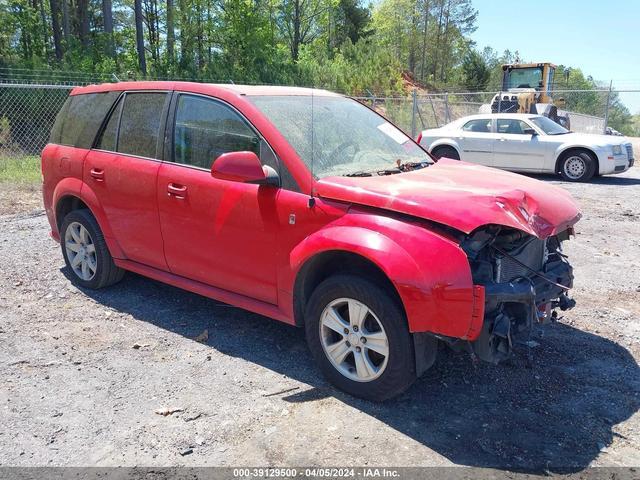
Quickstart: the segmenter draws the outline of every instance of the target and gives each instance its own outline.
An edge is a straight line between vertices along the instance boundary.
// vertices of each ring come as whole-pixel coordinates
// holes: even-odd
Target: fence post
[[[416,119],[417,111],[417,90],[415,87],[412,92],[412,111],[411,126],[412,138],[416,139],[417,131],[417,117]]]
[[[610,99],[612,91],[612,81],[611,79],[609,89],[607,95],[607,99],[605,107],[604,125],[603,130],[603,134],[606,134],[607,132],[608,121],[609,115]]]
[[[429,95],[429,98],[433,113],[436,126],[436,128],[439,128],[440,127],[440,123],[438,119],[438,116],[436,112],[435,108],[433,104],[433,99],[432,95]]]
[[[450,115],[448,99],[449,95],[448,93],[449,92],[445,93],[445,124],[451,123],[450,122]]]

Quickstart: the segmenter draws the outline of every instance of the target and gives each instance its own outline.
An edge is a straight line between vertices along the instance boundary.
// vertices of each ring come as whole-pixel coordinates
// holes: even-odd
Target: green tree
[[[464,85],[467,90],[472,91],[483,91],[487,88],[491,75],[491,71],[484,59],[479,53],[474,50],[469,50],[463,59],[462,69],[464,77]]]

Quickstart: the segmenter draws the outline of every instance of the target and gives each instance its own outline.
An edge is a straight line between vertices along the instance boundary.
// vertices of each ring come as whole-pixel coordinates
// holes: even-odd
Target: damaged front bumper
[[[554,317],[556,307],[566,311],[574,306],[575,302],[567,296],[567,292],[573,285],[573,270],[566,257],[562,254],[560,244],[569,237],[569,231],[545,241],[510,232],[498,234],[490,240],[483,241],[484,245],[476,252],[469,251],[475,283],[484,290],[484,315],[482,327],[479,334],[470,345],[478,358],[493,363],[497,363],[509,357],[515,343],[526,341],[536,323],[542,323]],[[508,252],[494,245],[501,241],[510,247]],[[501,265],[505,260],[511,264]]]

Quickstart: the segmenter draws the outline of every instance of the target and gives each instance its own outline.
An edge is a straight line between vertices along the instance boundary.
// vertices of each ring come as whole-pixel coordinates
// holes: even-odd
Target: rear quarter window
[[[111,92],[76,95],[69,97],[58,115],[51,133],[51,142],[82,148],[91,148],[97,133],[112,105],[121,92]]]
[[[49,143],[60,144],[61,142],[62,127],[67,114],[72,97],[67,97],[62,107],[56,116],[56,119],[50,133]]]

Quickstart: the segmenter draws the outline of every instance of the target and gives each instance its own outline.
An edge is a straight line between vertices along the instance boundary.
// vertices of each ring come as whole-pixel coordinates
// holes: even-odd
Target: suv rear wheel
[[[405,315],[392,296],[376,284],[355,276],[347,275],[336,275],[322,282],[313,293],[306,308],[305,325],[308,345],[317,364],[328,380],[343,391],[358,397],[376,401],[382,401],[397,395],[408,388],[416,379],[413,346]]]
[[[94,289],[102,288],[116,283],[122,279],[124,271],[115,265],[109,252],[103,235],[97,222],[88,209],[71,211],[64,219],[60,230],[62,251],[65,262],[76,282],[83,287]]]

